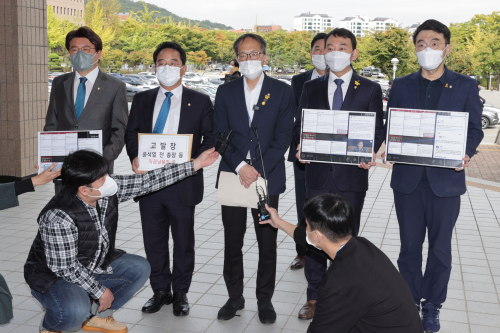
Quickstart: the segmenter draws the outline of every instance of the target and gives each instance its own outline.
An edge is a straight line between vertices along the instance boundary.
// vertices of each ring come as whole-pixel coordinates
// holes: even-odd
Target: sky
[[[384,1],[370,0],[323,1],[311,0],[238,0],[227,1],[213,0],[187,0],[183,1],[145,0],[147,3],[151,3],[164,8],[179,16],[197,20],[207,20],[231,26],[235,29],[253,27],[257,19],[258,25],[267,25],[271,24],[280,25],[284,28],[293,28],[293,17],[309,11],[326,14],[333,17],[333,25],[338,26],[340,20],[348,16],[365,15],[372,19],[376,17],[386,17],[395,19],[405,27],[410,26],[414,23],[424,21],[431,18],[438,20],[445,24],[469,21],[476,14],[490,14],[494,11],[500,11],[500,0],[419,0],[415,1],[399,0],[388,0]]]

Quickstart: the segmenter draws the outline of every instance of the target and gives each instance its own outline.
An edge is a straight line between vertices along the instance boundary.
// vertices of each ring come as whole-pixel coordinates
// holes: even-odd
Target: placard
[[[139,150],[138,155],[139,167],[139,171],[150,171],[171,163],[176,164],[183,163],[191,160],[191,154],[193,135],[191,134],[140,134],[138,136]]]
[[[55,163],[59,164],[54,170],[62,167],[65,157],[70,154],[78,150],[85,149],[92,150],[102,155],[103,151],[102,138],[102,130],[81,130],[77,131],[48,131],[38,132],[38,164],[39,166],[38,173],[41,173]]]
[[[392,162],[449,168],[461,168],[465,154],[468,126],[468,112],[439,111],[412,109],[389,108],[386,142],[386,160]]]
[[[373,147],[374,143],[376,112],[370,112],[332,110],[302,109],[302,121],[300,149],[300,159],[304,161],[341,164],[358,165],[363,162],[367,163],[373,161]]]

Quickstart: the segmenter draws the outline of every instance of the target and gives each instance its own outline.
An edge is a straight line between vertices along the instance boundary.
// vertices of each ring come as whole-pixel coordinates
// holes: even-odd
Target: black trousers
[[[296,161],[293,165],[294,169],[295,191],[296,203],[297,217],[298,221],[297,225],[300,226],[306,227],[305,218],[303,214],[303,208],[305,200],[306,195],[305,174],[305,164]],[[296,243],[296,251],[298,256],[305,256],[306,252],[306,248]]]
[[[161,290],[177,292],[182,291],[188,292],[192,279],[195,263],[195,255],[194,220],[195,206],[187,206],[183,204],[180,195],[180,187],[175,184],[139,199],[139,204],[142,223],[144,243],[146,255],[151,267],[150,283],[154,292]],[[173,254],[173,270],[170,269],[169,236],[169,227],[171,230],[174,243]]]
[[[228,292],[230,298],[237,298],[243,295],[243,284],[244,276],[242,247],[244,242],[244,237],[247,227],[247,208],[239,207],[222,206],[222,221],[224,226],[225,246],[224,268],[223,273],[224,278]],[[277,230],[269,225],[259,225],[258,211],[251,208],[259,251],[259,258],[257,276],[256,295],[258,300],[265,301],[270,301],[273,295],[275,287],[277,256]],[[274,208],[278,209],[279,195],[274,195],[270,197],[270,205]]]
[[[330,170],[329,178],[325,187],[319,190],[313,189],[308,189],[307,194],[307,198],[320,194],[325,193],[337,194],[343,196],[352,205],[354,217],[354,222],[352,234],[354,236],[358,235],[360,227],[360,219],[366,193],[367,192],[346,192],[338,189],[334,181]],[[327,259],[311,251],[306,251],[305,271],[305,275],[308,282],[307,296],[307,300],[318,300],[318,289],[322,275],[327,271]]]

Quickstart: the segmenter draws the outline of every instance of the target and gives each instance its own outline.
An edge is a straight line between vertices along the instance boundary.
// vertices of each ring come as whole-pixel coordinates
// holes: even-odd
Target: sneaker
[[[85,331],[97,332],[112,333],[126,333],[128,330],[127,326],[123,323],[117,321],[111,316],[105,318],[101,318],[96,316],[94,316],[82,323],[82,329]]]
[[[422,321],[423,325],[424,333],[436,333],[440,331],[439,314],[442,305],[436,305],[425,300],[422,304]]]

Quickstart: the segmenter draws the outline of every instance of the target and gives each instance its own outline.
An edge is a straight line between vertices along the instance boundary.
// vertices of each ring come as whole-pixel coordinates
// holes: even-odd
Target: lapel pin
[[[191,106],[190,102],[189,104],[188,102],[188,106]]]
[[[445,87],[448,88],[448,83],[446,83]]]
[[[96,89],[100,90],[102,88],[99,87]]]
[[[266,104],[264,100],[262,103],[263,106]]]
[[[452,87],[452,85],[450,85],[450,90]]]
[[[357,86],[355,86],[354,89],[357,89]]]

